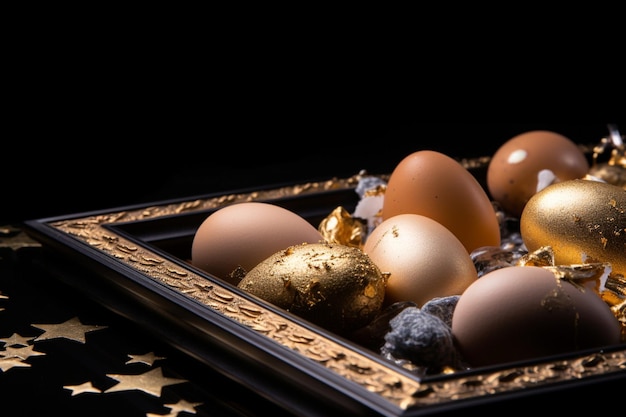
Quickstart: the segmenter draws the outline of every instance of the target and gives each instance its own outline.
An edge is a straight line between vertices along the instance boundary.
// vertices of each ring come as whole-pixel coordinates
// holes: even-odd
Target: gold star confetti
[[[203,403],[191,403],[187,401],[183,400],[179,400],[176,404],[165,404],[163,405],[171,410],[168,414],[161,414],[147,413],[146,416],[149,417],[174,417],[178,416],[180,412],[186,412],[192,414],[196,414],[195,407],[200,405]]]
[[[34,351],[34,346],[25,346],[21,347],[8,347],[4,350],[0,350],[0,356],[7,358],[19,358],[24,360],[31,356],[38,356],[45,355],[45,353]]]
[[[10,357],[8,358],[1,358],[0,361],[0,369],[5,372],[10,369],[14,367],[30,367],[31,365],[25,362],[24,363],[21,359],[14,357]]]
[[[187,412],[193,414],[197,413],[196,412],[195,408],[203,403],[191,403],[185,400],[180,399],[177,403],[173,404],[164,404],[165,406],[170,408],[172,414],[176,415],[181,412]]]
[[[120,382],[120,383],[104,391],[106,393],[119,391],[132,390],[140,390],[152,395],[159,397],[161,396],[161,391],[163,386],[177,384],[188,381],[182,379],[170,378],[163,376],[161,368],[155,368],[143,374],[135,375],[111,374],[107,374],[107,376]]]
[[[165,357],[159,357],[157,356],[152,352],[142,355],[135,355],[129,354],[128,356],[132,359],[129,359],[126,363],[126,364],[137,363],[143,363],[151,366],[153,365],[155,361],[159,360],[166,359]]]
[[[28,346],[28,341],[34,339],[31,337],[24,337],[16,333],[14,333],[8,338],[0,338],[0,342],[5,342],[3,343],[7,346]]]
[[[63,388],[72,391],[71,395],[73,396],[84,393],[99,393],[103,392],[100,389],[96,388],[92,385],[92,382],[85,382],[85,383],[78,385],[69,385],[63,386]]]
[[[35,338],[34,341],[38,341],[59,338],[64,338],[80,342],[84,344],[86,342],[85,335],[88,332],[107,328],[109,326],[87,325],[83,325],[77,317],[70,319],[63,323],[55,324],[33,324],[31,326],[44,330],[43,334]]]

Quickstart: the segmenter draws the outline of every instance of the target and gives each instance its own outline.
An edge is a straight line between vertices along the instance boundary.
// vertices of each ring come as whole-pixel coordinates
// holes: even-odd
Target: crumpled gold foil
[[[558,278],[567,280],[580,287],[591,288],[600,296],[607,290],[605,285],[612,267],[607,263],[589,263],[587,264],[561,265],[549,266],[544,267],[552,272]]]
[[[379,185],[365,191],[363,197],[367,197],[384,196],[387,187],[385,183],[384,185]]]
[[[525,255],[521,257],[517,260],[517,266],[538,266],[542,267],[547,266],[555,266],[555,259],[554,252],[551,246],[543,246],[536,250]]]
[[[599,144],[593,148],[593,162],[588,173],[592,176],[600,179],[606,182],[620,187],[626,190],[626,149],[623,138],[615,128],[613,128],[610,136],[602,138]],[[606,159],[608,154],[608,160],[602,161]]]
[[[366,237],[367,231],[367,225],[363,219],[353,217],[344,207],[340,206],[332,211],[328,216],[321,221],[318,227],[318,231],[322,234],[326,242],[340,244],[348,246],[360,248]]]
[[[618,319],[621,324],[621,340],[626,342],[626,277],[621,274],[610,274],[606,283],[606,290],[603,292],[602,297],[605,302],[611,306],[611,310]]]

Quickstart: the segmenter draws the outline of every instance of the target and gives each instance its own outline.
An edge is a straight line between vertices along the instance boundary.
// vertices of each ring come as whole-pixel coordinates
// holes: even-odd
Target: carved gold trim
[[[141,245],[103,226],[124,222],[144,220],[221,207],[238,202],[273,199],[296,195],[322,193],[330,190],[355,188],[359,180],[359,174],[349,178],[307,183],[295,186],[160,205],[131,210],[51,222],[49,226],[72,237],[93,249],[188,297],[225,316],[322,365],[331,371],[365,388],[374,395],[378,395],[402,410],[427,407],[474,397],[504,393],[586,378],[593,376],[626,371],[626,350],[619,350],[609,353],[598,352],[569,359],[484,372],[477,371],[447,375],[429,380],[398,371],[396,367],[377,361],[311,330],[233,292],[228,286],[213,282]],[[484,167],[488,159],[462,160],[468,168]]]

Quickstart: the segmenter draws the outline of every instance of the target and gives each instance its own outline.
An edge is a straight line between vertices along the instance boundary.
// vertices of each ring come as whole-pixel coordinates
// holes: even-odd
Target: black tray
[[[626,346],[620,345],[607,350],[578,352],[574,354],[421,378],[371,351],[259,299],[192,266],[189,261],[191,244],[196,229],[210,213],[228,204],[246,201],[266,201],[282,206],[299,214],[316,225],[340,204],[351,212],[359,201],[355,189],[359,178],[354,177],[302,184],[285,184],[265,188],[159,202],[151,204],[26,221],[24,225],[27,233],[44,244],[46,267],[59,270],[58,277],[115,312],[146,328],[175,347],[264,396],[287,410],[300,415],[326,415],[339,412],[363,415],[419,416],[490,402],[626,377]],[[480,181],[484,178],[486,159],[462,161]]]

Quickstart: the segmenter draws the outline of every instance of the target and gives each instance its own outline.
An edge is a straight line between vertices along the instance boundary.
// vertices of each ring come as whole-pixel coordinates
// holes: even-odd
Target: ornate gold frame
[[[355,188],[359,175],[349,178],[307,183],[264,190],[198,198],[107,212],[32,221],[26,223],[30,233],[49,242],[59,242],[59,246],[90,253],[95,259],[144,276],[157,285],[196,302],[205,308],[239,324],[249,332],[260,335],[309,360],[325,372],[354,383],[345,385],[363,392],[374,399],[373,403],[382,404],[377,411],[391,415],[416,415],[425,414],[442,406],[455,406],[477,397],[491,396],[495,399],[511,394],[581,381],[589,378],[626,372],[626,347],[622,346],[608,352],[594,352],[508,367],[488,369],[421,379],[396,365],[366,353],[352,345],[316,329],[257,300],[242,293],[232,286],[198,271],[183,260],[178,260],[164,254],[138,239],[118,231],[117,225],[178,216],[189,213],[210,211],[236,202],[278,200],[286,197],[307,195],[313,197],[337,190],[349,190]],[[485,160],[463,161],[469,169],[485,164]]]

